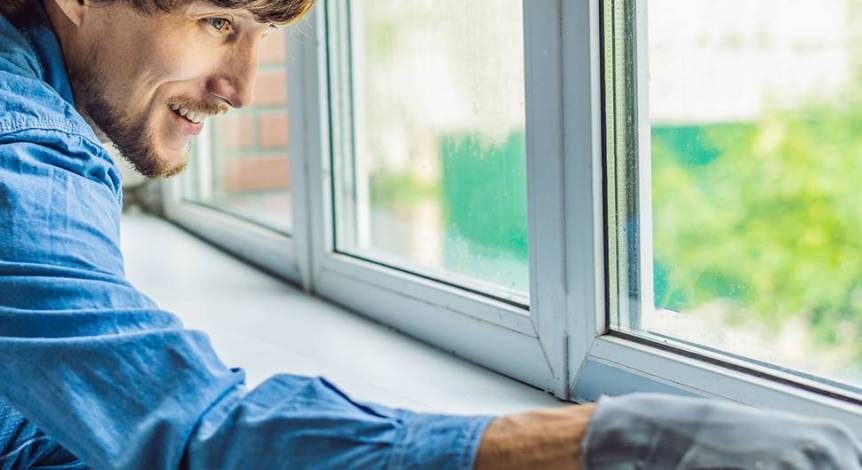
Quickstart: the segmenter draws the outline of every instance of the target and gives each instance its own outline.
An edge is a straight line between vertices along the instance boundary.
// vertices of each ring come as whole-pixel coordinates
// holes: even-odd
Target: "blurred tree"
[[[820,343],[852,349],[851,355],[862,367],[862,84],[856,79],[837,100],[814,99],[791,109],[769,109],[758,122],[654,129],[652,146],[656,306],[683,312],[719,300],[726,306],[726,321],[737,322],[752,316],[774,330],[791,317],[804,318]]]

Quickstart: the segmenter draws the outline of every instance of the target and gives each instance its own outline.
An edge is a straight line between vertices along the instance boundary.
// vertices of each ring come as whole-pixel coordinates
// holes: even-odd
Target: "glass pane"
[[[261,43],[260,62],[252,105],[246,108],[234,109],[223,115],[211,119],[200,138],[205,140],[196,142],[196,153],[188,170],[187,198],[286,233],[291,232],[292,224],[288,128],[288,116],[285,30],[272,30]]]
[[[647,160],[642,146],[640,163],[649,165],[651,200],[652,224],[651,237],[641,237],[642,254],[652,250],[649,290],[642,290],[643,298],[652,301],[641,310],[639,324],[627,325],[623,318],[616,326],[669,337],[840,382],[849,387],[862,385],[862,193],[862,36],[862,0],[650,0],[648,16],[648,113],[651,141]],[[630,174],[627,192],[636,192],[637,178]]]
[[[449,0],[376,0],[350,2],[353,42],[351,50],[352,80],[353,152],[344,152],[337,166],[337,249],[414,272],[525,303],[528,290],[523,33],[522,0],[479,0],[468,2]]]

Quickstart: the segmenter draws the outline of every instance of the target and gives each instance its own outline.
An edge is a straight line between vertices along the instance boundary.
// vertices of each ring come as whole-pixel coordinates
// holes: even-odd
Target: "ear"
[[[81,26],[84,18],[89,7],[87,0],[47,0],[53,2],[68,20],[77,27]]]

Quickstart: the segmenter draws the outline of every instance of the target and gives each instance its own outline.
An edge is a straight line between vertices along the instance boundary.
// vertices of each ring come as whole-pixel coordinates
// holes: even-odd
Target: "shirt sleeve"
[[[139,469],[344,468],[472,468],[476,448],[490,417],[421,414],[355,402],[324,379],[279,374],[249,392],[241,370],[227,368],[217,357],[204,333],[185,329],[175,316],[160,309],[125,280],[119,248],[119,187],[113,166],[96,160],[108,158],[84,140],[70,136],[49,145],[29,143],[50,137],[36,133],[5,142],[0,134],[0,364],[0,397],[87,464],[96,468]]]

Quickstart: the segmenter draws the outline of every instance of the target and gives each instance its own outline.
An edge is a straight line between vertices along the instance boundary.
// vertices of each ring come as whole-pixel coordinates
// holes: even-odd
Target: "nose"
[[[240,108],[251,104],[254,92],[254,83],[256,78],[258,63],[258,41],[248,43],[242,47],[235,48],[225,58],[217,74],[212,77],[207,86],[210,93],[226,101],[232,108]]]

